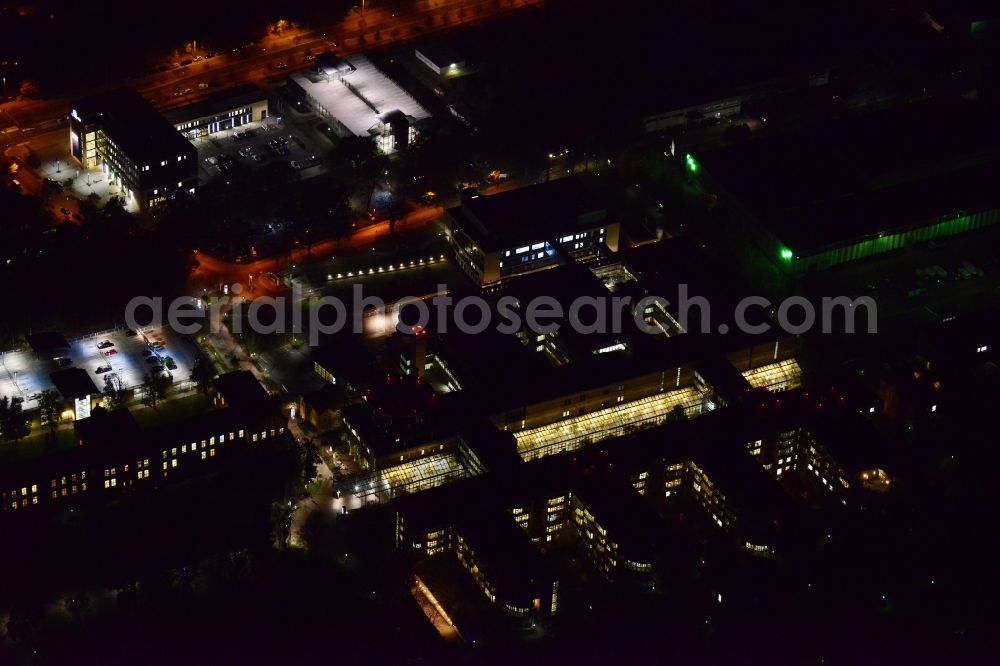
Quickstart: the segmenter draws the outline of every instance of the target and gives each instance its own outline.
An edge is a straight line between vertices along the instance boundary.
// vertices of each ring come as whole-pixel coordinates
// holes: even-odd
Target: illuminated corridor
[[[780,391],[798,388],[801,384],[801,369],[795,359],[789,359],[744,372],[743,375],[754,388],[766,388],[772,391]]]
[[[662,423],[676,406],[682,406],[688,416],[702,412],[703,395],[692,388],[688,388],[660,394],[608,408],[577,417],[567,419],[545,426],[516,433],[518,452],[524,460],[531,460],[568,450],[575,450],[596,442],[624,434],[633,428],[648,427]]]
[[[465,475],[465,470],[453,454],[446,453],[431,456],[384,469],[378,473],[378,492],[388,493],[390,497],[426,490],[452,481]]]

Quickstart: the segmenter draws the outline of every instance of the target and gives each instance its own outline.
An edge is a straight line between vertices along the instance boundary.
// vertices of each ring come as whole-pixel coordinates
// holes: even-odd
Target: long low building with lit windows
[[[189,139],[203,138],[221,131],[237,128],[247,124],[266,120],[269,115],[268,95],[254,84],[247,84],[238,87],[220,91],[209,96],[202,101],[168,110],[164,113],[164,117],[180,132]]]
[[[168,478],[196,473],[248,446],[259,446],[284,435],[286,421],[274,402],[249,372],[234,372],[216,378],[214,389],[215,409],[153,431],[143,430],[127,409],[109,411],[97,407],[90,416],[75,422],[76,446],[66,451],[0,467],[0,514],[47,507],[56,508],[85,498],[95,499],[109,492],[128,492],[134,489],[154,487]]]
[[[706,193],[719,196],[718,215],[728,216],[736,230],[732,236],[751,241],[766,258],[788,274],[820,270],[915,245],[1000,224],[1000,196],[995,185],[1000,174],[1000,133],[994,120],[1000,107],[992,100],[931,100],[853,115],[787,133],[774,133],[687,158],[688,176]]]

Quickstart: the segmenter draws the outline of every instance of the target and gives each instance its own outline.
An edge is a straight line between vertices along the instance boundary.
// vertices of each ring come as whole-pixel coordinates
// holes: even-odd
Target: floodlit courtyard
[[[58,183],[63,187],[63,194],[80,201],[92,198],[99,205],[103,205],[113,198],[121,198],[124,202],[124,209],[134,214],[139,211],[137,200],[127,195],[126,188],[110,174],[105,172],[102,168],[90,169],[82,169],[66,155],[64,159],[60,159],[44,162],[38,171],[42,176]]]

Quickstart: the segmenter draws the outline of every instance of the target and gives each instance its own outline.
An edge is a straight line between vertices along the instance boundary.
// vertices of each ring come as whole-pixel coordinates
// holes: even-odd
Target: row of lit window
[[[60,490],[52,490],[50,495],[53,500],[61,496],[64,497],[70,494],[76,494],[78,491],[78,486],[74,484],[68,488],[65,487]],[[81,488],[84,493],[87,489],[87,484],[83,482]]]
[[[153,188],[153,195],[159,195],[159,188]],[[177,184],[177,189],[183,188],[183,183],[179,181]],[[195,188],[191,187],[193,188],[189,188],[189,193],[194,194]],[[155,200],[160,201],[164,200],[163,197]],[[163,191],[166,193],[170,191],[166,189]]]
[[[117,468],[103,468],[105,480],[104,487],[109,488],[117,487]],[[137,471],[137,479],[149,478],[149,460],[145,459],[137,463],[137,467],[144,468]],[[36,483],[29,487],[20,488],[22,497],[28,498],[29,492],[33,495],[39,491]],[[163,463],[163,471],[177,467],[177,459],[172,459],[169,466],[165,459]],[[215,448],[208,451],[201,451],[202,460],[215,456]],[[272,429],[270,432],[273,437],[277,433],[284,433],[284,427],[277,430]],[[192,452],[197,451],[197,443],[192,442],[190,446]],[[19,491],[15,489],[10,492],[10,497],[17,497]],[[260,439],[266,439],[268,432],[263,430],[260,434]],[[175,446],[171,451],[171,456],[177,456],[178,450]],[[56,479],[51,479],[51,488],[55,489],[57,485]],[[187,453],[187,445],[180,447],[181,454]],[[77,474],[73,473],[70,478],[74,484],[77,480]],[[209,446],[214,446],[216,438],[212,437],[209,441]],[[124,465],[123,473],[128,473],[130,465]],[[80,479],[86,479],[86,472],[82,471],[80,475]],[[52,490],[52,499],[58,496],[56,490]],[[220,443],[225,441],[225,435],[221,435],[219,439]],[[230,442],[234,439],[236,433],[230,433]],[[254,432],[252,441],[257,441],[258,435]],[[61,484],[66,485],[66,477],[62,477]],[[15,500],[11,505],[14,509],[18,508]],[[37,504],[37,497],[32,498],[32,504]],[[67,494],[66,488],[62,488],[63,497]],[[72,485],[72,492],[77,493],[76,486]],[[168,453],[165,449],[162,456],[166,458]],[[86,491],[86,483],[82,483],[82,489]],[[239,435],[242,439],[244,431],[240,430]],[[27,506],[27,499],[23,500],[23,506]],[[202,447],[206,447],[205,440],[202,440]]]
[[[26,498],[30,495],[36,495],[38,492],[38,484],[33,484],[30,486],[21,487],[20,492],[20,496]],[[56,479],[51,479],[50,483],[50,487],[53,491],[53,498],[58,485],[67,486],[67,477],[61,477],[60,481]],[[86,480],[86,472],[82,471],[79,475],[74,473],[69,476],[72,484],[76,484],[79,478]],[[16,488],[4,494],[4,500],[8,497],[13,498],[17,498],[19,494],[19,490]],[[63,494],[65,495],[65,488],[63,488]]]

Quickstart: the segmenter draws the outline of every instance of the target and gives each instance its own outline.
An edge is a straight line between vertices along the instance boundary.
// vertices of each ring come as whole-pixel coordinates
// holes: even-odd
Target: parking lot
[[[93,380],[98,391],[103,391],[106,375],[116,376],[129,388],[136,388],[145,383],[147,373],[154,367],[161,367],[173,377],[174,386],[182,388],[189,382],[193,363],[200,353],[194,343],[164,327],[155,329],[145,329],[134,335],[128,335],[126,330],[114,330],[70,340],[70,349],[48,355],[37,354],[29,349],[0,353],[0,396],[20,397],[25,401],[24,408],[28,410],[37,408],[39,395],[42,391],[55,388],[49,374],[60,369],[75,367],[84,369]]]
[[[193,141],[199,151],[199,181],[204,183],[237,169],[257,170],[278,162],[285,163],[305,179],[324,172],[323,157],[331,145],[317,133],[285,122],[281,117],[273,117],[261,122],[256,122]]]

